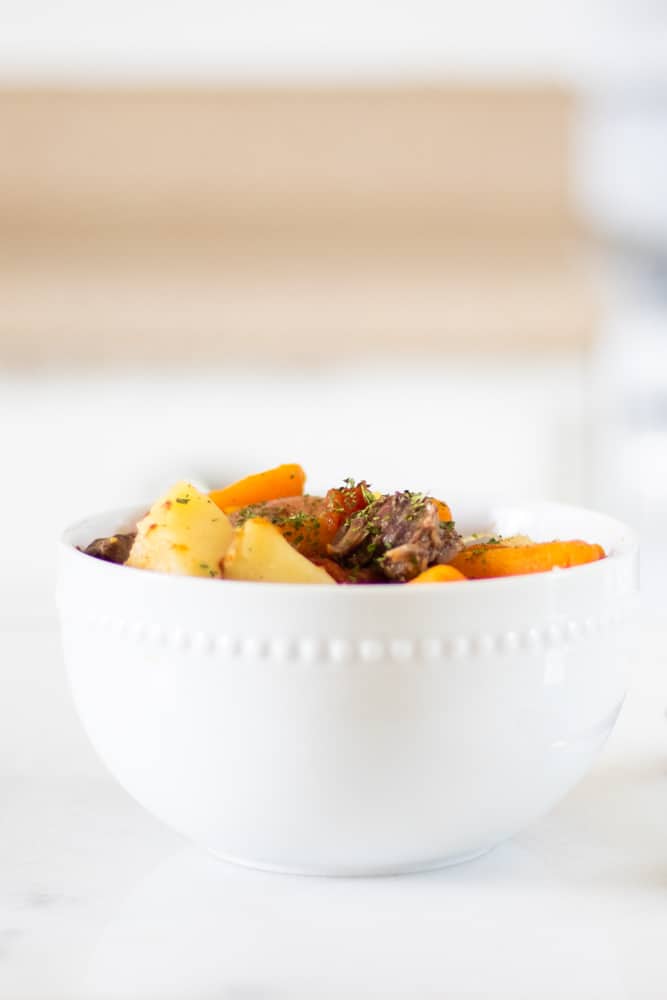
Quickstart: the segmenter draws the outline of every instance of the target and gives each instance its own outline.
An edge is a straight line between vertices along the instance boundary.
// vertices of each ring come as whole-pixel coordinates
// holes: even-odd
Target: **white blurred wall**
[[[304,0],[246,0],[242,4],[224,0],[121,0],[91,4],[81,0],[1,0],[0,79],[59,80],[112,79],[278,79],[469,78],[499,81],[506,79],[584,79],[597,72],[644,71],[651,65],[664,67],[665,7],[655,0],[573,0],[534,2],[527,0],[469,0],[466,4],[443,0],[347,0],[314,4]],[[633,59],[637,44],[643,51],[640,65]]]

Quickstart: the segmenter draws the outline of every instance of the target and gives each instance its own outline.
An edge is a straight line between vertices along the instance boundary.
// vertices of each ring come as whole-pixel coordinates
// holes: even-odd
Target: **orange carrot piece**
[[[241,507],[270,500],[303,495],[305,481],[305,472],[299,464],[285,464],[247,477],[222,489],[211,491],[208,495],[220,509],[227,510],[231,507]]]
[[[450,562],[470,579],[488,578],[545,572],[557,567],[566,568],[599,560],[605,557],[605,551],[601,546],[579,540],[556,541],[526,545],[511,546],[495,543],[473,545],[458,553]]]
[[[438,511],[440,522],[450,522],[453,520],[450,507],[445,503],[435,498],[431,498],[436,505]]]
[[[244,505],[235,504],[227,506],[222,508],[224,513],[228,516],[234,514],[243,508]]]
[[[444,564],[431,567],[421,573],[416,577],[409,581],[410,584],[455,582],[468,579],[457,569],[453,566]]]

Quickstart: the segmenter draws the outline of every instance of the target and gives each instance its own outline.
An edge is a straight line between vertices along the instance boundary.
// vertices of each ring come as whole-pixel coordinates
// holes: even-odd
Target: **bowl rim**
[[[150,507],[150,502],[105,510],[76,520],[61,533],[58,545],[61,559],[74,560],[79,567],[88,566],[90,571],[119,581],[118,574],[130,572],[136,581],[140,575],[147,586],[165,586],[165,580],[172,580],[171,587],[210,587],[223,585],[238,592],[247,591],[266,596],[277,593],[304,594],[322,593],[330,601],[334,592],[338,595],[334,600],[369,600],[369,595],[405,593],[406,588],[389,582],[363,586],[316,586],[312,584],[230,580],[164,573],[116,564],[88,556],[78,548],[75,539],[87,525],[116,518],[119,523],[142,516]],[[509,512],[522,512],[526,515],[544,513],[573,515],[601,520],[617,534],[618,541],[601,560],[565,569],[557,567],[551,570],[529,574],[448,582],[447,587],[436,581],[409,588],[409,593],[422,592],[429,594],[439,591],[452,594],[460,593],[465,584],[475,583],[475,590],[488,594],[500,590],[506,593],[513,587],[524,587],[527,579],[533,580],[535,586],[542,586],[539,582],[567,578],[573,574],[580,582],[586,573],[592,581],[603,578],[614,567],[637,556],[639,545],[637,534],[630,526],[614,517],[590,508],[553,501],[499,503],[489,507],[489,513],[498,517]]]

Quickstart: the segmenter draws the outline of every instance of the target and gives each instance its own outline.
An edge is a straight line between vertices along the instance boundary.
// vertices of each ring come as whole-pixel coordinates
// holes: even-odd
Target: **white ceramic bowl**
[[[602,515],[557,504],[490,511],[485,523],[502,533],[524,532],[535,538],[580,537],[602,543],[610,554],[606,560],[573,569],[513,578],[415,586],[337,587],[247,583],[169,576],[105,563],[79,553],[74,546],[114,531],[146,510],[118,511],[86,520],[67,531],[62,545],[59,596],[66,661],[79,714],[100,756],[124,788],[161,820],[228,860],[278,871],[341,875],[391,873],[435,867],[474,857],[501,842],[550,809],[584,773],[614,724],[624,696],[637,600],[637,547],[629,529]]]

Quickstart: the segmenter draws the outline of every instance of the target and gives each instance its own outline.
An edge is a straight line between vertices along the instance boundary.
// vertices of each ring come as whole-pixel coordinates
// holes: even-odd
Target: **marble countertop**
[[[243,1000],[364,996],[389,998],[454,997],[607,1000],[645,1000],[667,996],[667,747],[665,736],[667,627],[656,619],[646,624],[635,682],[614,733],[593,771],[551,815],[479,861],[433,873],[380,879],[320,879],[272,875],[229,866],[192,847],[150,817],[105,776],[5,775],[0,780],[0,997],[15,1000],[126,1000]]]

